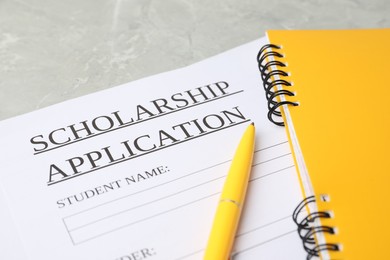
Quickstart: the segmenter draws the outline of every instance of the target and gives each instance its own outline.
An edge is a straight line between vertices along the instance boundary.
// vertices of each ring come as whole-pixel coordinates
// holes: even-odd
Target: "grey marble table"
[[[34,0],[0,0],[0,120],[38,109],[46,106],[154,74],[185,66],[231,48],[263,36],[266,29],[292,29],[357,28],[390,27],[390,0],[306,0],[302,1],[274,0],[159,0],[68,0],[64,1]]]

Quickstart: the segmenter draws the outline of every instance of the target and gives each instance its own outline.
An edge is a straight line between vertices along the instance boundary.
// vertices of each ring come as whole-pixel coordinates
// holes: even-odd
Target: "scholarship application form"
[[[0,219],[0,259],[53,259],[136,260],[151,259],[190,260],[202,258],[223,183],[236,147],[245,128],[253,121],[256,126],[256,147],[246,202],[233,250],[233,260],[258,259],[303,259],[305,255],[291,217],[294,208],[302,198],[299,183],[285,130],[270,123],[266,117],[267,107],[257,66],[256,54],[267,39],[260,39],[188,67],[150,77],[65,102],[0,122],[0,204],[2,213]]]

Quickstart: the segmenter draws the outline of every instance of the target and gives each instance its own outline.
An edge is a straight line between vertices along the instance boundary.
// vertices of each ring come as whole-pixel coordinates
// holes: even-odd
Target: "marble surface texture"
[[[300,1],[278,0],[154,0],[70,0],[63,1],[47,0],[0,0],[0,120],[38,109],[59,102],[131,81],[147,76],[185,66],[263,36],[266,29],[291,29],[356,28],[390,27],[390,0],[304,0]]]

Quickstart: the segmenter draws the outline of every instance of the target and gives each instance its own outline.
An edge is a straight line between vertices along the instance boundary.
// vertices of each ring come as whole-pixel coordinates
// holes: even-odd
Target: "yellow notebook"
[[[264,46],[258,56],[259,66],[267,93],[270,120],[280,125],[286,125],[306,200],[301,203],[294,214],[309,260],[313,256],[320,256],[324,259],[390,259],[388,240],[390,232],[390,117],[390,29],[368,29],[366,30],[333,30],[299,31],[273,30],[267,32],[270,45]]]

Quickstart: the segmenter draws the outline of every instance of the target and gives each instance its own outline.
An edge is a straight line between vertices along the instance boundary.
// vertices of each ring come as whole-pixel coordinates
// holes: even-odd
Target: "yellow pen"
[[[251,169],[254,149],[255,129],[253,122],[247,128],[239,144],[234,157],[232,161],[228,175],[227,175],[214,220],[204,257],[204,260],[225,260],[229,259],[230,254],[239,221],[240,216],[244,201]]]

